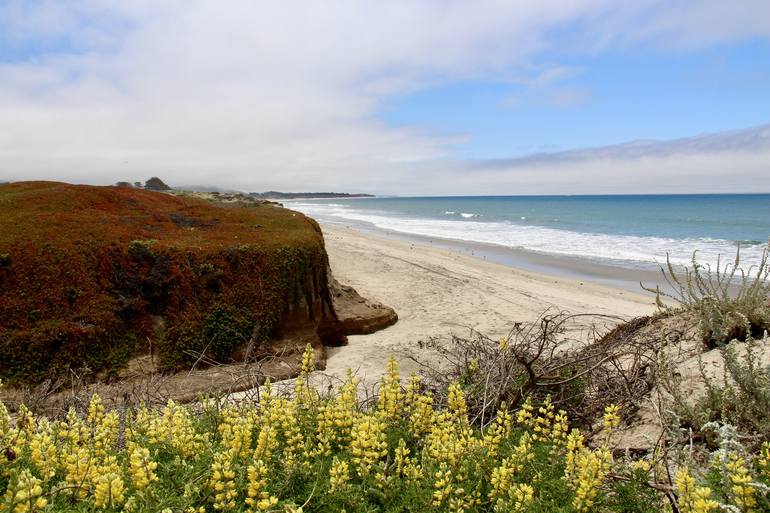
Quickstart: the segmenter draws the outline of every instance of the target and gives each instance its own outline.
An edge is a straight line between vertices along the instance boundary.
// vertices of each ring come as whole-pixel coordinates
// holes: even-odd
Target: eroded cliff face
[[[343,344],[347,335],[357,332],[340,323],[331,291],[328,261],[321,232],[315,220],[275,205],[258,203],[220,205],[208,201],[128,188],[80,186],[48,182],[27,182],[0,185],[0,377],[13,382],[36,382],[75,370],[81,375],[106,377],[115,376],[130,359],[149,353],[159,369],[176,370],[202,364],[252,360],[268,354],[298,352],[309,342],[317,351],[318,364],[323,365],[323,344]]]

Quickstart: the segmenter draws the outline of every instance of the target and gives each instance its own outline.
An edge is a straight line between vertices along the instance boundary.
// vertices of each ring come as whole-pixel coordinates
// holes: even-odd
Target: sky
[[[770,3],[766,0],[542,0],[537,2],[442,0],[210,1],[0,0],[0,181],[49,180],[101,184],[159,176],[173,186],[210,186],[248,191],[331,191],[407,195],[770,192]]]

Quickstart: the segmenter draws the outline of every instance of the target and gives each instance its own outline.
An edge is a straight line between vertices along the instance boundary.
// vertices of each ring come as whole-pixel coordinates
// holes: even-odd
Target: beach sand
[[[419,352],[418,343],[432,337],[445,337],[453,334],[468,335],[471,329],[493,338],[505,336],[516,322],[532,321],[548,308],[577,313],[605,314],[630,318],[653,313],[655,309],[653,297],[580,280],[534,273],[460,254],[446,249],[391,239],[331,224],[321,224],[333,274],[341,282],[352,286],[364,297],[381,302],[394,308],[399,316],[399,321],[391,327],[370,335],[350,336],[348,346],[328,349],[327,374],[342,378],[350,368],[367,384],[377,381],[384,372],[388,358],[392,353],[399,361],[402,375],[407,375],[419,367],[406,356],[408,352]]]

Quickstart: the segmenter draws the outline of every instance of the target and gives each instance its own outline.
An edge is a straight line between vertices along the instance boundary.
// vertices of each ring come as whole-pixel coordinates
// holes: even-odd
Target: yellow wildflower
[[[385,425],[382,421],[370,416],[363,416],[353,426],[351,446],[352,462],[356,465],[359,475],[364,476],[369,475],[374,464],[387,454],[387,442],[385,432]]]
[[[42,510],[47,504],[47,500],[42,496],[43,492],[41,485],[41,480],[33,476],[28,469],[23,469],[15,483],[8,487],[5,497],[12,507],[12,513],[31,513],[37,510]]]
[[[95,479],[94,500],[94,504],[99,508],[106,508],[111,509],[121,505],[124,501],[124,484],[120,475],[114,472],[101,474]]]
[[[158,478],[154,471],[157,469],[157,463],[150,459],[150,454],[148,449],[134,444],[129,444],[129,458],[131,474],[136,491],[141,491]]]
[[[576,510],[583,512],[592,510],[604,479],[609,472],[611,460],[611,455],[607,449],[603,448],[593,451],[584,448],[575,454],[575,469],[570,482],[575,492],[572,503]]]
[[[752,512],[757,504],[755,488],[751,485],[752,479],[744,459],[733,454],[730,454],[726,467],[731,485],[732,496],[735,503],[743,512]]]
[[[758,464],[761,474],[765,479],[770,480],[770,442],[767,441],[762,444],[758,461]]]
[[[707,513],[714,511],[718,508],[718,503],[710,498],[711,492],[710,488],[696,486],[695,480],[692,476],[687,468],[681,468],[677,473],[675,484],[678,497],[678,505],[681,513]]]
[[[448,466],[445,462],[442,462],[434,476],[433,493],[432,506],[440,506],[453,494],[452,473]]]
[[[468,411],[464,393],[458,383],[454,382],[448,386],[448,392],[447,405],[454,421],[461,424],[467,424],[468,421],[467,416]]]
[[[231,455],[229,451],[219,452],[214,455],[214,460],[211,466],[211,475],[209,481],[209,488],[214,492],[214,509],[221,511],[232,510],[236,508],[236,500],[237,494],[234,481],[235,477],[235,473],[232,469],[231,460]]]
[[[419,436],[427,433],[430,429],[434,418],[433,397],[429,394],[424,394],[420,393],[420,378],[416,375],[412,375],[407,386],[404,400],[409,417],[409,427],[412,434]]]
[[[400,379],[398,371],[398,363],[391,354],[387,364],[386,374],[383,378],[378,397],[378,414],[384,419],[393,421],[401,417],[404,395],[401,388]]]
[[[57,451],[52,431],[51,424],[46,419],[42,419],[37,432],[33,434],[29,444],[32,462],[38,470],[41,476],[46,480],[51,478],[56,474],[57,460]]]
[[[268,471],[267,467],[262,460],[256,460],[253,465],[249,466],[247,470],[248,483],[246,503],[249,508],[246,510],[250,513],[269,510],[278,503],[278,498],[272,495],[266,490],[267,486],[267,475]]]
[[[530,428],[534,427],[534,416],[533,414],[534,408],[529,397],[528,397],[522,405],[517,415],[517,424],[524,427]]]
[[[603,417],[603,423],[604,429],[610,431],[616,428],[620,425],[621,420],[619,414],[619,406],[615,405],[609,405],[605,407]]]
[[[335,456],[333,459],[330,469],[330,490],[333,492],[344,489],[350,479],[348,462],[340,460]]]
[[[511,431],[512,427],[512,418],[506,407],[505,403],[503,403],[497,414],[495,419],[484,435],[484,445],[489,453],[490,457],[495,457],[498,453],[500,443],[507,438]]]

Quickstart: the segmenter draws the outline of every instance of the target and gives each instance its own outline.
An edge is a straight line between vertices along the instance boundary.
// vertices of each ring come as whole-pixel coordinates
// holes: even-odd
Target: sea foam
[[[292,203],[289,207],[321,220],[336,222],[347,220],[368,224],[377,228],[417,236],[487,244],[536,252],[614,262],[620,265],[638,267],[640,263],[645,266],[656,263],[664,263],[668,254],[673,264],[686,265],[691,263],[693,251],[698,251],[698,262],[714,267],[720,255],[722,264],[734,258],[737,245],[732,241],[713,238],[673,238],[580,232],[533,225],[479,220],[477,214],[461,213],[453,219],[437,219],[387,215],[391,213],[356,209],[348,206],[310,203]],[[742,261],[750,265],[759,261],[763,246],[755,244],[741,247]]]

